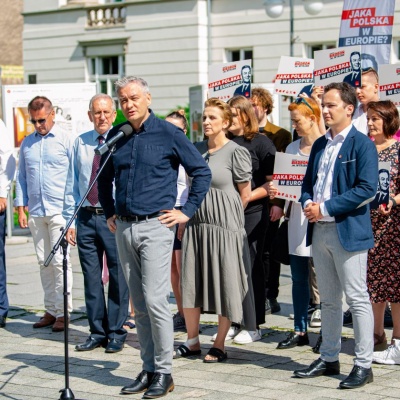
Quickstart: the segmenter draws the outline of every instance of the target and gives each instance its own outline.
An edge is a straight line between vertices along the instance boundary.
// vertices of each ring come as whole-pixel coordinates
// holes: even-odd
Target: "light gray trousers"
[[[116,239],[120,260],[128,285],[135,311],[135,319],[143,364],[143,370],[150,372],[156,372],[170,374],[172,369],[173,347],[173,323],[169,307],[171,264],[171,258],[175,227],[169,229],[156,218],[136,222],[123,222],[116,220],[117,224]]]
[[[341,348],[341,335],[343,319],[342,303],[343,291],[352,314],[355,342],[355,364],[370,369],[374,344],[373,337],[373,314],[366,283],[367,257],[367,251],[351,252],[346,251],[339,242],[336,223],[316,223],[313,230],[312,249],[313,257],[322,307],[322,333],[323,339],[320,350],[322,360],[329,362],[338,361]]]

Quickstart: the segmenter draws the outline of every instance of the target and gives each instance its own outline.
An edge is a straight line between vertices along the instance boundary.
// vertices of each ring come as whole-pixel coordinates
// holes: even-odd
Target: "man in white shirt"
[[[6,271],[5,248],[6,220],[7,197],[15,171],[15,159],[13,155],[13,148],[8,137],[5,125],[1,119],[0,121],[0,328],[4,328],[6,324],[6,319],[9,307],[6,285]]]
[[[368,135],[367,116],[367,107],[369,102],[375,101],[379,101],[379,78],[376,70],[372,68],[367,69],[362,71],[361,86],[356,88],[357,97],[359,104],[354,113],[352,121],[357,130],[367,135]]]
[[[330,129],[314,143],[303,182],[301,200],[305,215],[308,220],[307,245],[312,245],[313,256],[322,306],[322,343],[320,349],[321,357],[304,370],[293,371],[295,376],[301,378],[311,378],[323,375],[336,375],[340,373],[339,355],[341,347],[342,305],[343,291],[353,315],[355,346],[355,364],[349,376],[338,385],[343,389],[349,389],[361,387],[374,380],[371,367],[373,348],[373,314],[366,283],[367,257],[369,248],[374,247],[374,241],[368,203],[374,199],[378,181],[378,158],[376,148],[370,139],[354,128],[351,121],[357,103],[355,91],[349,84],[342,82],[326,85],[322,99],[322,110],[325,123]]]

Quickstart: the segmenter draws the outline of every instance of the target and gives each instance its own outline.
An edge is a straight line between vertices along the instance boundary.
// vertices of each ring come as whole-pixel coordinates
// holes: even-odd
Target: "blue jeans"
[[[306,332],[307,330],[308,307],[310,294],[309,293],[309,257],[305,257],[293,255],[290,255],[290,265],[292,277],[292,297],[294,312],[294,328],[295,332]]]
[[[6,269],[5,248],[5,244],[6,222],[6,211],[0,213],[0,316],[7,317],[8,312],[9,308],[9,304],[7,295],[6,276]]]

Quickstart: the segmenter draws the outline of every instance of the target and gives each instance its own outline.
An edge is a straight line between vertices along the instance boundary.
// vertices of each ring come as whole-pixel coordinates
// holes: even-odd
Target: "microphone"
[[[126,124],[119,128],[120,129],[116,135],[112,137],[112,138],[96,148],[95,150],[95,154],[100,155],[102,155],[115,145],[114,144],[118,141],[123,137],[125,137],[129,136],[133,133],[133,129],[131,125],[130,124]]]

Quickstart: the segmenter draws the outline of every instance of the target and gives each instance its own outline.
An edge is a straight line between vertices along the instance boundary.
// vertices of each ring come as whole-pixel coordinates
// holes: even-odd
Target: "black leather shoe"
[[[117,339],[114,339],[110,340],[106,348],[105,352],[108,353],[114,353],[122,351],[122,350],[124,346],[124,341],[122,341]]]
[[[366,368],[359,366],[355,365],[347,378],[341,382],[340,381],[339,387],[343,389],[349,389],[358,388],[363,386],[369,383],[373,382],[373,375],[372,368]]]
[[[149,387],[154,375],[154,373],[148,372],[144,370],[140,372],[131,385],[123,387],[121,390],[121,394],[135,394],[140,393],[146,391]]]
[[[319,359],[315,361],[307,368],[303,370],[297,370],[293,373],[296,377],[301,378],[311,378],[320,376],[324,375],[328,376],[329,375],[338,375],[340,372],[340,366],[339,361],[331,362],[327,362],[319,358]]]
[[[6,318],[4,316],[0,316],[0,328],[4,328],[6,325]]]
[[[143,396],[144,399],[152,399],[161,397],[165,396],[170,392],[174,390],[174,383],[171,374],[155,373],[148,389]]]
[[[306,333],[302,336],[293,332],[291,332],[286,339],[282,341],[278,344],[277,349],[288,349],[293,348],[297,346],[301,346],[308,345],[309,341],[308,334]]]
[[[103,346],[104,348],[107,344],[107,339],[105,339],[101,340],[90,337],[86,340],[86,342],[82,344],[80,344],[75,346],[75,350],[78,351],[89,351],[93,350],[98,347]]]

